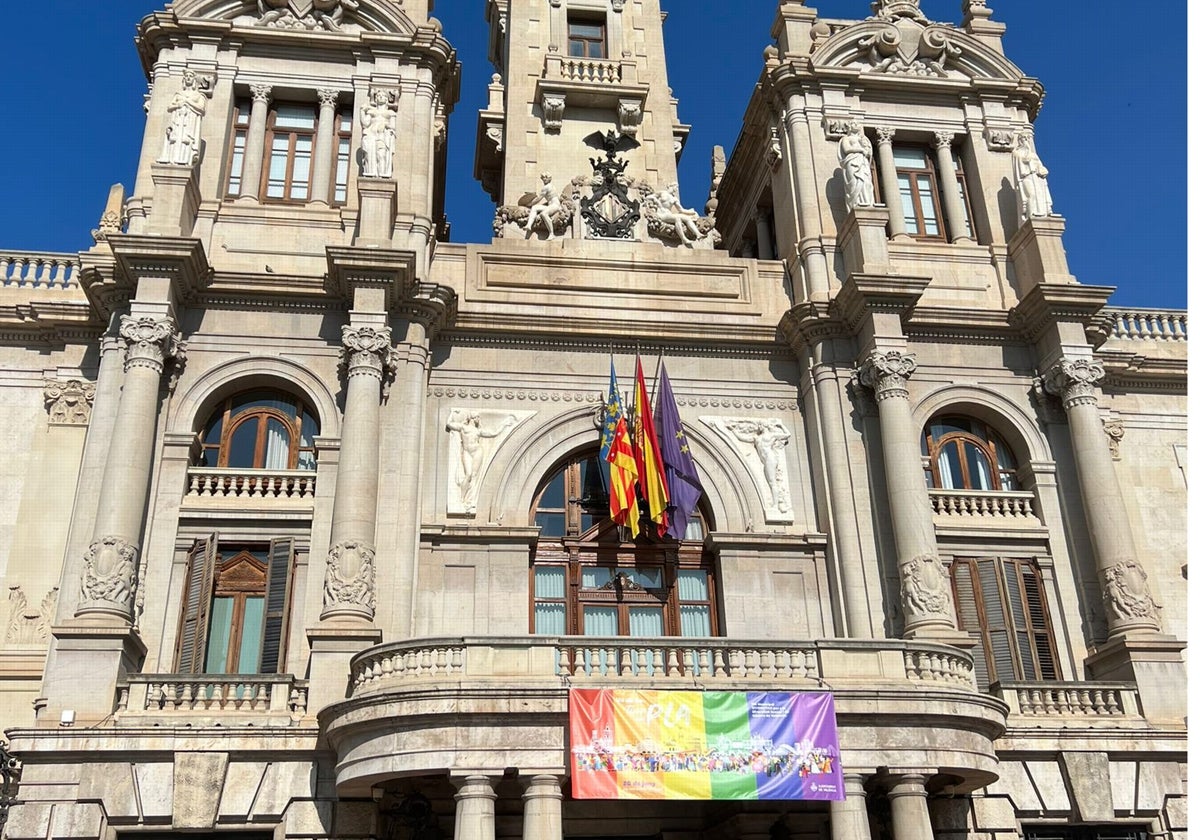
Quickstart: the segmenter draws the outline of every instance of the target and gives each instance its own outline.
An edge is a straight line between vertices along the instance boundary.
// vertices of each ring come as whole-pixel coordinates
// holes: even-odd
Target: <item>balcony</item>
[[[307,683],[285,674],[243,674],[223,675],[201,674],[131,674],[118,689],[116,717],[117,726],[180,725],[230,725],[250,723],[256,726],[284,727],[297,725],[307,712]]]
[[[63,253],[0,251],[0,286],[27,289],[64,289],[78,286],[76,275],[79,269],[79,255]]]
[[[988,491],[941,489],[929,489],[929,493],[935,527],[940,529],[953,528],[999,528],[1007,531],[1025,529],[1039,529],[1043,527],[1043,523],[1036,510],[1034,493],[1025,491]]]
[[[637,103],[639,110],[644,107],[649,86],[637,80],[637,62],[631,58],[619,59],[601,59],[567,56],[557,52],[550,52],[545,55],[543,73],[536,86],[536,100],[541,103],[545,94],[560,97],[566,107],[617,108],[619,102]]]
[[[1030,682],[999,683],[990,690],[1010,707],[1009,727],[1078,727],[1089,728],[1102,727],[1123,728],[1148,726],[1142,714],[1136,685],[1131,683],[1072,682]]]
[[[276,470],[193,467],[187,470],[187,487],[184,499],[184,506],[219,507],[242,507],[259,503],[275,508],[282,506],[311,508],[315,496],[316,472],[312,470]]]

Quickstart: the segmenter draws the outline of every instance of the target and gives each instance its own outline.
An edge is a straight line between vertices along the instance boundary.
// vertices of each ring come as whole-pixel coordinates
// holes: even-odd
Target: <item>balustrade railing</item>
[[[611,60],[571,57],[562,58],[561,70],[562,78],[572,81],[577,81],[610,84],[620,84],[622,77],[622,71],[620,62]]]
[[[1006,520],[1025,520],[1032,524],[1039,522],[1034,505],[1034,493],[1024,491],[986,491],[931,489],[929,492],[933,514],[965,518],[998,518]]]
[[[24,288],[66,288],[77,285],[77,273],[80,266],[77,254],[41,252],[26,252],[0,251],[0,286]]]
[[[1109,337],[1115,339],[1170,341],[1187,341],[1187,312],[1182,310],[1125,309],[1107,308],[1102,312],[1113,319]]]
[[[1135,684],[1087,682],[1016,682],[1000,684],[998,688],[999,697],[1008,704],[1013,715],[1040,717],[1118,717],[1139,716],[1140,712],[1137,692]]]
[[[316,472],[311,470],[268,470],[194,467],[188,469],[188,482],[186,498],[190,500],[219,499],[311,501],[315,494]]]
[[[284,674],[237,674],[223,675],[201,674],[131,674],[118,689],[117,719],[162,714],[242,713],[285,716],[296,722],[305,715],[307,708],[307,684]]]

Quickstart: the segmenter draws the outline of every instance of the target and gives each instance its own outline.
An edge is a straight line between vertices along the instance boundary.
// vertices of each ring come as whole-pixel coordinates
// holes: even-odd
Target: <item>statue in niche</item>
[[[1034,149],[1032,134],[1026,130],[1018,135],[1016,147],[1012,153],[1014,178],[1020,198],[1022,220],[1037,217],[1044,217],[1052,214],[1052,203],[1047,182],[1048,170],[1043,164]]]
[[[524,226],[525,234],[532,234],[536,224],[540,219],[548,234],[548,239],[554,239],[554,215],[562,208],[561,200],[553,184],[552,173],[544,172],[540,174],[541,185],[535,193],[528,193],[519,200],[518,205],[525,205],[529,207],[529,213]]]
[[[790,511],[790,498],[782,458],[782,450],[790,442],[790,435],[780,420],[744,420],[729,422],[726,426],[731,434],[739,440],[753,445],[760,461],[764,478],[771,493],[773,506],[782,513]]]
[[[167,108],[167,123],[162,151],[158,162],[192,167],[199,159],[201,138],[200,129],[202,119],[206,111],[209,86],[207,80],[203,80],[193,71],[188,69],[183,72],[182,87],[172,98]]]
[[[376,89],[371,92],[369,104],[363,106],[361,113],[362,139],[362,176],[376,178],[392,178],[393,166],[396,141],[396,114],[392,107],[395,97],[391,92],[383,89]]]
[[[872,170],[873,151],[870,141],[863,132],[861,126],[855,122],[851,122],[847,132],[839,142],[838,155],[844,183],[846,208],[848,212],[859,206],[871,206],[875,203]]]
[[[451,414],[446,426],[447,430],[458,433],[460,442],[459,474],[456,480],[463,508],[471,512],[475,508],[479,482],[482,477],[482,471],[485,458],[488,454],[486,440],[498,437],[506,430],[516,424],[516,417],[510,414],[506,415],[498,428],[485,428],[479,412],[463,413],[455,409]]]

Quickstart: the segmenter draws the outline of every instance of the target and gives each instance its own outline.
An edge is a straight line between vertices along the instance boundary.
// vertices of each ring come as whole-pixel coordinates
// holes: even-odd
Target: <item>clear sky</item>
[[[1018,66],[1043,82],[1048,96],[1035,125],[1038,153],[1049,169],[1054,208],[1067,218],[1066,245],[1072,271],[1083,283],[1118,286],[1113,304],[1152,307],[1186,307],[1186,32],[1184,3],[1153,4],[1161,19],[1149,51],[1131,29],[1143,29],[1127,0],[1052,2],[993,0],[994,20],[1006,23],[1005,51]],[[70,251],[88,247],[110,184],[120,181],[131,190],[144,120],[141,104],[146,85],[132,40],[138,19],[164,5],[160,0],[41,0],[36,15],[55,38],[44,40],[32,18],[11,31],[0,54],[0,92],[9,117],[0,124],[0,182],[6,206],[0,249]],[[718,143],[732,153],[746,104],[759,73],[776,3],[772,0],[661,0],[669,18],[665,25],[669,73],[682,121],[694,127],[681,163],[680,182],[685,205],[702,207],[707,197],[711,148]],[[448,206],[453,241],[488,241],[494,208],[471,176],[476,115],[493,69],[486,61],[484,0],[440,0],[435,10],[463,65],[462,96],[451,118]],[[870,14],[870,0],[811,0],[823,17],[855,19]],[[932,19],[958,24],[962,17],[960,0],[923,0],[923,12]]]

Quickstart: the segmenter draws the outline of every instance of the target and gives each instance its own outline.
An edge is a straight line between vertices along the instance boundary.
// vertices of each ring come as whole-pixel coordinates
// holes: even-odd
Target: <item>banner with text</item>
[[[604,689],[572,689],[569,693],[570,746],[572,757],[572,797],[581,799],[843,800],[844,792],[832,693],[667,691]]]

